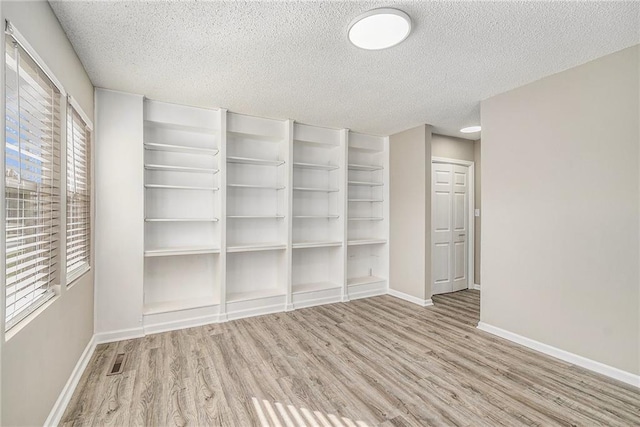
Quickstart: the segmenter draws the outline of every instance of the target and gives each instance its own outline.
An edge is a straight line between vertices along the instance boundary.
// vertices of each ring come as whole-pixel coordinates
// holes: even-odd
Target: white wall
[[[639,46],[635,46],[494,97],[482,102],[482,157],[483,213],[481,321],[488,324],[622,370],[632,374],[640,374],[640,273],[639,269],[640,243],[640,174]]]
[[[99,89],[96,89],[96,160],[95,173],[96,199],[96,329],[97,334],[121,331],[128,336],[138,333],[142,334],[144,221],[143,96]],[[118,339],[118,335],[98,337]]]
[[[2,344],[1,380],[2,386],[1,424],[9,426],[24,425],[42,425],[47,417],[93,333],[94,312],[93,307],[93,270],[78,279],[68,290],[63,286],[60,295],[47,304],[28,320],[13,328],[7,336],[7,341]],[[47,2],[43,1],[24,2],[2,2],[1,10],[2,20],[8,19],[25,38],[52,71],[70,95],[74,97],[88,116],[93,118],[93,87],[86,73]],[[4,87],[2,86],[2,99],[4,99]]]
[[[430,194],[431,182],[431,126],[423,125],[390,136],[389,148],[390,228],[390,275],[389,288],[422,300],[431,298],[431,240],[430,236],[431,208]]]

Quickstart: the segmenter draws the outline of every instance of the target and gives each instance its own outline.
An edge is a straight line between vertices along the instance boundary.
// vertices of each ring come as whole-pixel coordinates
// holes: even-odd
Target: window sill
[[[56,301],[60,298],[60,293],[55,293],[57,294],[47,300],[47,301],[17,323],[10,328],[9,330],[5,331],[5,342],[8,342],[12,338],[17,335],[20,331],[30,324],[33,320],[46,310]]]
[[[72,287],[82,278],[88,273],[91,271],[91,267],[88,265],[86,265],[73,272],[69,277],[68,275],[67,285],[67,289],[71,288]]]

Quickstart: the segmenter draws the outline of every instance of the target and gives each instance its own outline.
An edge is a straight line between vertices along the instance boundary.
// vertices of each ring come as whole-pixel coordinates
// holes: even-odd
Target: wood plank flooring
[[[479,331],[475,327],[479,319],[479,292],[471,290],[433,297],[436,306],[423,308],[388,295],[199,327],[98,346],[63,417],[62,425],[235,426],[271,425],[276,426],[415,426],[440,425],[487,426],[545,425],[624,426],[640,425],[640,390]],[[106,376],[116,352],[129,353],[122,375]]]

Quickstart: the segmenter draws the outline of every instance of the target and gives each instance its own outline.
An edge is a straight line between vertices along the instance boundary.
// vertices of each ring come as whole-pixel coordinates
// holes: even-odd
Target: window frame
[[[2,292],[0,296],[0,323],[5,326],[0,331],[0,336],[4,334],[5,339],[10,339],[34,318],[49,307],[50,304],[62,295],[67,287],[60,284],[65,283],[70,286],[90,270],[93,259],[93,215],[95,203],[93,181],[93,138],[88,143],[90,153],[87,161],[89,165],[89,228],[89,251],[88,268],[73,272],[71,276],[67,273],[66,264],[67,181],[68,167],[66,159],[68,109],[70,104],[86,124],[92,138],[93,136],[93,123],[74,98],[68,95],[64,87],[37,52],[14,26],[9,20],[5,20],[4,37],[1,41],[4,60],[3,67],[6,67],[6,40],[15,42],[52,84],[58,92],[56,104],[59,108],[60,128],[60,141],[58,153],[60,160],[57,173],[54,177],[58,182],[58,188],[54,193],[58,203],[56,210],[55,224],[58,232],[56,261],[59,265],[55,280],[50,283],[46,298],[35,298],[16,316],[7,322],[6,314],[7,281],[6,256],[0,256],[0,267],[3,271],[0,281]],[[0,240],[0,249],[6,254],[7,229],[6,182],[6,171],[0,178]],[[7,109],[5,92],[0,103],[5,115],[5,125],[0,132],[6,144],[6,121]],[[6,167],[6,148],[0,152],[0,162]],[[3,90],[6,90],[6,82],[2,80]]]
[[[64,224],[65,228],[64,249],[64,269],[67,287],[73,285],[78,279],[91,270],[93,259],[93,208],[94,204],[93,189],[93,126],[92,122],[82,109],[76,100],[72,96],[67,96],[67,104],[65,122],[67,126],[67,132],[65,136],[65,147],[64,154],[65,158],[64,189],[60,189],[65,193],[65,220]],[[88,235],[85,237],[88,242],[87,254],[88,256],[85,264],[70,271],[68,269],[67,249],[68,241],[69,202],[68,195],[69,166],[68,159],[69,140],[70,136],[68,126],[69,120],[73,120],[73,113],[78,115],[82,121],[88,134],[88,138],[86,142],[88,153],[88,157],[86,163],[88,170],[87,177],[88,183],[88,202],[86,207],[88,210]]]

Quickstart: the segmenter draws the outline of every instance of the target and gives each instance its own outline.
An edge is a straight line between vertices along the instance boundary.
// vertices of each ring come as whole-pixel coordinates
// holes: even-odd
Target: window
[[[87,124],[73,106],[69,104],[67,112],[67,212],[66,239],[66,250],[67,284],[89,269],[90,261],[90,217],[91,213],[90,190],[90,130]]]
[[[5,154],[6,252],[6,330],[11,327],[54,295],[53,286],[58,280],[59,268],[60,170],[61,118],[61,91],[10,34],[7,34],[5,47],[6,97],[5,122],[6,135]]]

